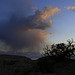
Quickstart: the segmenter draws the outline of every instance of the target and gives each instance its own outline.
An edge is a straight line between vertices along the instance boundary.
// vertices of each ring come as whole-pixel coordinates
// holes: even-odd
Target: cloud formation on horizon
[[[32,14],[31,6],[28,0],[12,0],[14,1],[10,0],[0,0],[0,12],[1,10],[0,14],[1,18],[0,16],[0,40],[6,44],[8,46],[14,50],[17,50],[25,48],[29,49],[27,48],[31,49],[31,47],[39,46],[45,39],[46,41],[46,37],[47,33],[45,30],[49,28],[50,28],[51,24],[52,26],[52,21],[48,19],[54,16],[54,14],[60,11],[60,9],[56,7],[57,8],[53,8],[50,6],[44,7],[43,10],[38,10],[40,9],[34,10],[36,11]]]

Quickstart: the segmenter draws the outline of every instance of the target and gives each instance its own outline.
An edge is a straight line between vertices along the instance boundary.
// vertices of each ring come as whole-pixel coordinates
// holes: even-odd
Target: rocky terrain
[[[43,60],[43,58],[36,60],[32,60],[29,58],[21,56],[9,55],[0,55],[0,75],[75,75],[75,61],[73,60],[72,62],[66,61],[68,62],[62,62],[54,63],[54,61],[48,60],[50,61],[45,60],[47,61]],[[50,72],[47,71],[48,69],[49,71]],[[39,64],[40,62],[40,66]]]
[[[0,55],[0,75],[26,75],[28,71],[29,73],[32,69],[33,65],[34,62],[30,59],[22,56],[20,56],[6,55],[5,55]]]

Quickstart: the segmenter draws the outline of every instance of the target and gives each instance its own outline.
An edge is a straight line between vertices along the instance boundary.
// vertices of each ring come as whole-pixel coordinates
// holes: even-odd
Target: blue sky
[[[65,42],[69,39],[73,38],[75,41],[75,9],[71,10],[73,9],[71,7],[75,6],[75,0],[30,0],[30,3],[29,0],[0,0],[0,12],[1,10],[0,15],[0,48],[1,46],[0,52],[1,50],[3,54],[3,51],[10,53],[9,52],[13,53],[20,52],[22,53],[26,52],[28,52],[24,54],[30,53],[30,57],[33,57],[31,56],[32,54],[34,58],[35,57],[37,52],[37,56],[39,56],[39,54],[38,52],[43,49],[42,44],[43,46],[42,42],[45,41],[51,44],[54,43],[58,43]],[[34,13],[33,11],[33,15],[32,12],[31,7],[39,8],[38,9],[37,11],[36,9]],[[49,19],[48,20],[52,20],[52,23],[47,21],[47,19],[48,16],[51,18]],[[53,8],[47,10],[47,9],[48,7],[46,6],[50,6]],[[44,7],[46,7],[45,9],[46,9],[45,11],[42,11],[43,6]],[[46,38],[46,31],[48,32],[47,36],[47,40],[45,40]],[[53,13],[53,17],[51,17],[52,15],[52,10],[54,11]],[[53,32],[53,35],[50,35],[50,32]],[[50,15],[48,14],[46,13],[50,13]],[[68,6],[70,8],[67,8]],[[60,9],[61,11],[58,10]],[[65,6],[66,8],[64,8]]]
[[[53,22],[52,27],[47,31],[50,32],[50,31],[54,33],[55,34],[51,35],[51,38],[49,38],[50,36],[47,37],[50,42],[55,43],[62,42],[66,42],[66,40],[73,38],[75,41],[75,12],[74,11],[65,9],[64,7],[73,6],[75,5],[75,0],[30,0],[32,1],[32,5],[35,7],[39,8],[40,9],[45,6],[48,6],[57,7],[61,9],[61,11],[55,15],[55,16],[52,20]]]

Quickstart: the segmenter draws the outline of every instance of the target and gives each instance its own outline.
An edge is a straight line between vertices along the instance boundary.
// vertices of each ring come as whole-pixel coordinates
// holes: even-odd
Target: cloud
[[[61,10],[57,8],[58,7],[54,8],[50,7],[52,6],[48,6],[43,8],[43,12],[39,12],[39,10],[36,10],[37,13],[40,14],[40,18],[43,20],[45,20],[53,16],[55,16],[53,15],[59,11]]]
[[[54,14],[60,11],[60,9],[58,8],[53,8],[49,6],[43,8],[43,10],[36,9],[34,13],[32,13],[31,6],[30,2],[27,0],[0,0],[0,12],[1,10],[0,14],[1,18],[0,16],[0,40],[6,44],[6,46],[7,46],[13,50],[19,50],[24,49],[24,48],[28,50],[29,48],[29,50],[33,48],[31,47],[38,47],[45,39],[46,41],[46,37],[47,33],[45,30],[49,28],[50,28],[51,24],[52,26],[52,21],[49,19],[54,16]]]
[[[50,35],[53,35],[53,32],[51,32]]]
[[[75,9],[75,6],[67,6],[69,7],[65,7],[63,8],[70,9]]]
[[[75,9],[75,6],[72,6],[72,9]]]

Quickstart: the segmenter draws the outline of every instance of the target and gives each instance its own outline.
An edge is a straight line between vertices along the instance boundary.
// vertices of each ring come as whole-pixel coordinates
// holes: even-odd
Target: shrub
[[[67,44],[63,43],[55,44],[51,45],[50,49],[47,45],[46,48],[43,49],[44,52],[43,53],[44,56],[51,56],[55,58],[56,59],[61,59],[59,60],[67,58],[70,59],[71,56],[75,56],[75,45],[73,41],[74,40],[67,40],[68,43]]]

